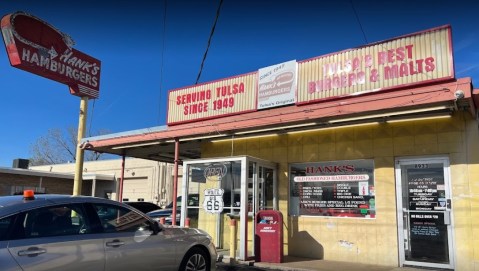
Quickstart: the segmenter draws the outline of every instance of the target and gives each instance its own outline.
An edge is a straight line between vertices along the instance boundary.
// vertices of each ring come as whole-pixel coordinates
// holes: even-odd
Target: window
[[[11,217],[7,217],[0,219],[0,241],[7,240],[8,236],[8,233],[13,224],[14,218],[16,216],[9,216]]]
[[[341,217],[372,218],[376,218],[375,199],[374,159],[362,159],[360,160],[348,160],[336,161],[303,163],[291,164],[290,169],[290,190],[289,215],[328,216]]]
[[[32,210],[24,213],[23,219],[23,223],[18,223],[14,236],[15,239],[30,238],[45,237],[69,235],[73,235],[90,233],[90,228],[88,224],[81,204],[73,204],[69,205],[60,205],[41,208]]]
[[[140,229],[149,228],[150,226],[149,221],[144,217],[138,213],[129,209],[120,206],[101,204],[95,204],[94,207],[101,221],[104,232],[134,232]]]

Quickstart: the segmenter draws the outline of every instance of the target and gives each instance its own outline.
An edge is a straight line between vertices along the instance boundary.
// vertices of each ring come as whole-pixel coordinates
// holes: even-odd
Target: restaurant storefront
[[[113,134],[105,138],[87,138],[87,149],[183,164],[182,199],[188,198],[186,194],[198,194],[200,199],[196,206],[182,204],[181,223],[206,230],[212,235],[218,248],[229,249],[231,240],[229,220],[238,219],[237,247],[236,258],[246,260],[254,257],[255,214],[261,210],[279,210],[283,215],[284,253],[291,256],[391,266],[415,266],[461,270],[476,270],[479,259],[479,231],[478,216],[479,184],[475,178],[479,173],[479,133],[476,110],[479,98],[470,78],[455,78],[450,27],[444,26],[382,42],[302,61],[290,61],[264,68],[251,73],[170,91],[168,110],[168,126],[150,133],[143,131],[126,136]]]

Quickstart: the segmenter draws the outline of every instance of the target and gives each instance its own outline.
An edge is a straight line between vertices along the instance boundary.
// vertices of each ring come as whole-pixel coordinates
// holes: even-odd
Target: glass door
[[[245,233],[247,241],[246,245],[247,249],[246,258],[251,258],[255,256],[254,250],[255,244],[255,217],[258,211],[263,210],[270,210],[277,209],[276,198],[276,169],[274,164],[264,162],[260,160],[250,160],[248,164],[248,218],[247,233]]]
[[[445,158],[403,159],[397,161],[396,166],[397,192],[398,226],[401,265],[410,265],[437,268],[454,268],[451,203],[451,196],[449,174],[449,161]]]

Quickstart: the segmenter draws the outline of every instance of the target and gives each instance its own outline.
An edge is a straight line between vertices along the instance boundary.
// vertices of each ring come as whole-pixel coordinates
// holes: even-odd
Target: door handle
[[[445,211],[444,214],[444,225],[451,225],[451,218],[450,211]]]
[[[18,256],[26,256],[33,257],[47,252],[46,249],[42,249],[35,247],[31,247],[26,250],[22,250],[18,252]]]
[[[113,247],[119,247],[125,244],[125,243],[119,240],[114,240],[110,242],[106,242],[106,246]]]

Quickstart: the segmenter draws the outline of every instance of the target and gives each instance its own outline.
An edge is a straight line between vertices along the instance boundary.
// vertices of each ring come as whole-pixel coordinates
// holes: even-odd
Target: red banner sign
[[[82,97],[99,98],[99,89],[101,65],[100,61],[77,50],[72,48],[74,44],[73,40],[67,35],[61,32],[51,25],[44,21],[31,15],[21,12],[16,12],[3,17],[1,21],[1,26],[3,37],[10,62],[12,66],[38,75],[68,85],[70,89],[71,94]]]

